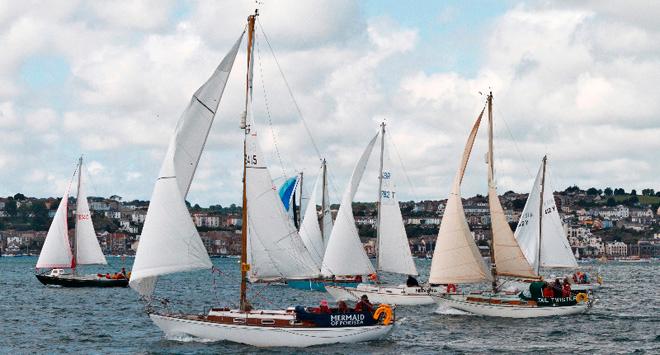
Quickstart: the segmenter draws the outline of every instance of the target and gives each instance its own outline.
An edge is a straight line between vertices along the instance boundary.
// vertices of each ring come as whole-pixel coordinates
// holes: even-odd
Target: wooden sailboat
[[[78,265],[106,265],[107,262],[102,252],[95,233],[82,178],[83,160],[81,156],[75,174],[78,174],[77,185],[76,216],[75,232],[73,248],[70,246],[68,230],[67,216],[69,189],[64,194],[49,229],[36,266],[37,269],[51,269],[44,272],[35,274],[37,278],[43,285],[57,285],[65,287],[128,287],[127,275],[121,274],[114,274],[112,278],[101,274],[80,275],[75,271]],[[71,269],[70,273],[64,269]]]
[[[381,272],[388,272],[411,276],[419,276],[412,257],[396,193],[396,188],[393,177],[391,163],[386,154],[385,149],[386,125],[381,123],[380,142],[379,180],[376,229],[377,235],[377,262],[376,271]],[[361,283],[356,286],[326,286],[326,290],[336,299],[347,300],[356,300],[366,294],[371,301],[401,305],[410,305],[433,304],[435,300],[430,296],[441,291],[438,287],[426,286],[389,285],[370,283]]]
[[[536,290],[540,290],[540,282],[530,284],[531,295],[499,292],[497,282],[498,277],[507,276],[539,279],[538,266],[535,270],[526,259],[507,222],[497,194],[494,178],[492,130],[492,94],[488,95],[487,102],[489,125],[488,173],[489,193],[489,207],[491,211],[491,224],[493,235],[491,247],[491,256],[494,263],[490,273],[480,256],[474,240],[470,234],[460,200],[460,185],[483,112],[479,116],[469,137],[447,206],[441,225],[431,271],[430,282],[449,284],[471,283],[492,281],[492,292],[478,292],[467,294],[452,292],[438,298],[438,303],[444,307],[449,307],[476,314],[487,316],[515,318],[526,318],[583,313],[590,307],[590,302],[578,302],[575,296],[560,298],[546,298],[536,294]],[[530,224],[528,228],[538,228],[540,237],[544,228],[539,219],[539,225]],[[541,180],[541,190],[538,196],[543,201],[545,183]],[[540,212],[544,212],[544,207],[540,204],[536,207]],[[543,166],[543,177],[546,168]]]
[[[299,347],[333,343],[348,343],[379,339],[388,335],[393,328],[394,316],[390,307],[383,304],[376,313],[348,312],[314,313],[311,309],[299,306],[280,310],[254,310],[248,301],[247,286],[248,276],[257,278],[308,276],[315,271],[309,269],[304,255],[298,253],[299,242],[304,248],[274,189],[268,168],[263,163],[252,115],[252,78],[255,13],[248,17],[247,34],[247,81],[245,108],[241,124],[244,131],[243,198],[243,211],[240,296],[238,309],[214,308],[204,315],[157,312],[148,307],[149,318],[169,337],[192,337],[215,341],[228,341],[264,347],[275,346]],[[148,300],[152,299],[157,277],[167,274],[202,269],[211,269],[212,265],[185,205],[185,198],[221,97],[242,39],[243,33],[212,76],[194,95],[179,122],[154,189],[134,265],[130,286]],[[285,255],[289,257],[289,266],[284,270],[279,262],[275,271],[270,269],[268,262]]]

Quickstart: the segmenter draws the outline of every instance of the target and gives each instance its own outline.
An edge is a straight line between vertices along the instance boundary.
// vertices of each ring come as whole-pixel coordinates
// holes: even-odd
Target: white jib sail
[[[392,169],[392,165],[386,150],[384,150],[383,163],[382,184],[380,214],[378,227],[379,231],[378,250],[379,270],[383,271],[409,275],[418,275],[418,273],[412,257],[409,244],[402,217],[398,200],[396,197],[396,186],[393,178]]]
[[[188,106],[179,120],[156,182],[145,221],[131,275],[130,286],[144,296],[149,296],[153,291],[157,276],[177,272],[209,268],[213,265],[195,228],[185,204],[185,199],[210,129],[243,36],[243,33],[206,83],[195,92]]]
[[[246,183],[248,230],[248,260],[250,264],[249,276],[251,280],[265,280],[283,278],[288,279],[311,278],[319,276],[319,271],[294,226],[291,220],[288,216],[272,182],[271,176],[264,160],[258,141],[257,132],[253,123],[246,138]]]
[[[76,264],[80,265],[101,264],[108,264],[102,251],[95,233],[88,204],[84,181],[82,175],[79,178],[80,184],[78,190],[76,209],[76,227],[75,234]],[[79,174],[82,174],[82,164],[79,168]]]
[[[362,154],[352,174],[342,200],[326,250],[321,271],[324,276],[343,275],[364,275],[373,273],[375,270],[364,249],[358,234],[352,209],[352,202],[360,182],[377,138],[379,134],[377,134],[371,140]]]
[[[464,173],[479,126],[483,113],[483,109],[474,125],[467,141],[459,168],[455,176],[452,189],[449,195],[440,227],[432,261],[429,279],[429,283],[436,284],[463,283],[473,283],[493,280],[490,274],[471,233],[464,212],[460,194],[460,187]]]
[[[302,240],[310,254],[318,270],[320,271],[322,261],[325,251],[325,247],[321,232],[317,210],[317,192],[319,189],[319,185],[322,181],[324,175],[320,174],[317,178],[307,205],[302,224],[299,233]]]
[[[327,248],[328,242],[330,238],[332,232],[333,226],[333,221],[332,217],[330,200],[328,192],[327,169],[327,164],[326,167],[326,175],[323,177],[324,181],[323,186],[322,211],[321,220],[322,236],[323,234],[324,253]]]
[[[60,268],[65,267],[67,268],[72,266],[72,254],[69,240],[67,218],[68,190],[62,198],[49,229],[37,262],[36,268]]]
[[[540,267],[558,267],[577,268],[577,264],[563,229],[554,198],[551,186],[548,182],[548,174],[546,173],[543,203],[542,235],[539,234],[539,215],[541,183],[543,176],[543,165],[538,173],[515,232],[515,236],[528,261],[537,269],[540,263]],[[539,239],[541,240],[540,259],[539,258]]]

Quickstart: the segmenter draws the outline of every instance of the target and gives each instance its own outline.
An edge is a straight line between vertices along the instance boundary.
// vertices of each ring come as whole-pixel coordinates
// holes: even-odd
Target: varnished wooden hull
[[[35,275],[40,282],[45,285],[55,285],[65,287],[128,287],[128,279],[108,279],[85,277],[78,277],[69,275],[62,277],[52,276],[40,274]]]

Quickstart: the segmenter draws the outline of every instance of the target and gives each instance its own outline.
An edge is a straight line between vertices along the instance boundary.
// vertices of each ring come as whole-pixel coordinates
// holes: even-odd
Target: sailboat
[[[491,224],[492,232],[491,255],[494,265],[489,272],[470,233],[460,198],[460,185],[485,108],[481,112],[471,131],[454,183],[441,224],[431,269],[430,283],[448,284],[448,293],[436,299],[441,307],[449,307],[479,315],[512,318],[530,318],[557,315],[566,315],[586,312],[591,304],[585,294],[559,298],[544,298],[540,293],[543,284],[540,280],[529,285],[530,295],[516,292],[500,292],[497,282],[499,277],[509,276],[539,279],[539,269],[534,267],[526,259],[520,244],[516,240],[507,222],[498,197],[494,178],[492,92],[487,97],[488,118],[489,122],[488,169],[489,206],[491,213]],[[492,282],[492,292],[479,291],[466,294],[456,292],[455,284],[476,283],[486,281]],[[529,224],[529,228],[536,228],[542,232],[543,227],[540,219],[538,224]],[[541,182],[541,192],[536,196],[545,196]],[[539,204],[536,208],[542,212],[544,207]]]
[[[76,272],[78,265],[106,265],[107,262],[102,252],[95,233],[90,214],[87,198],[82,180],[83,158],[81,157],[74,173],[78,175],[77,186],[75,235],[72,249],[69,239],[67,217],[69,193],[69,187],[65,192],[59,205],[49,229],[36,265],[36,269],[49,269],[35,275],[40,282],[45,285],[57,285],[65,287],[128,287],[128,275],[120,274],[114,274],[112,278],[102,274],[80,275]],[[64,270],[70,268],[70,272]]]
[[[540,268],[553,268],[575,270],[579,267],[576,258],[573,253],[564,230],[553,195],[552,189],[546,187],[551,186],[547,172],[547,157],[544,157],[514,235],[526,259],[536,270],[536,274],[540,275]],[[599,288],[601,280],[598,276],[598,282],[573,283],[571,287],[573,291],[589,291]],[[521,288],[525,288],[525,283],[518,282],[514,284]],[[543,228],[536,228],[539,224]]]
[[[418,276],[418,272],[412,257],[396,193],[396,187],[393,177],[390,160],[385,150],[386,126],[384,122],[381,124],[380,139],[379,183],[378,194],[376,230],[377,248],[377,262],[376,271],[381,272],[388,272],[411,276]],[[363,295],[367,295],[371,301],[401,305],[412,305],[431,304],[435,302],[431,295],[440,292],[440,288],[428,286],[386,285],[371,283],[361,283],[356,286],[326,286],[326,290],[337,300],[357,300]]]
[[[241,120],[241,128],[244,132],[243,187],[243,221],[241,235],[241,272],[239,309],[213,308],[206,314],[172,313],[153,309],[154,291],[158,277],[169,274],[204,269],[211,270],[212,264],[185,205],[185,199],[226,84],[245,32],[244,31],[208,81],[196,91],[177,125],[155,185],[136,256],[130,286],[148,302],[147,313],[154,323],[169,337],[191,337],[214,341],[228,341],[263,347],[281,346],[298,347],[335,343],[349,343],[379,339],[388,335],[393,330],[394,318],[393,309],[386,305],[379,306],[375,313],[349,311],[341,314],[335,308],[329,313],[314,312],[314,309],[300,306],[277,310],[254,309],[248,300],[247,287],[248,277],[262,278],[303,275],[315,272],[306,267],[307,263],[295,249],[299,247],[299,236],[287,215],[273,185],[269,170],[263,163],[252,115],[252,77],[255,22],[258,12],[248,17],[247,32],[247,68],[245,108]],[[289,266],[283,269],[284,264],[272,260],[289,256]],[[249,259],[248,249],[254,250]]]

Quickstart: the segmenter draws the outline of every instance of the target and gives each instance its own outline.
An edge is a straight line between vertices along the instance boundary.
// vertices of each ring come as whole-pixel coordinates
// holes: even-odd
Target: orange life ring
[[[576,301],[579,303],[588,302],[589,298],[587,293],[581,292],[576,295]]]
[[[456,285],[454,284],[447,284],[447,293],[453,293],[451,292],[455,293],[457,290]]]
[[[374,320],[378,320],[384,312],[385,316],[382,322],[385,326],[391,324],[393,317],[393,313],[392,309],[389,305],[385,304],[381,304],[376,310],[374,313],[373,318]]]

